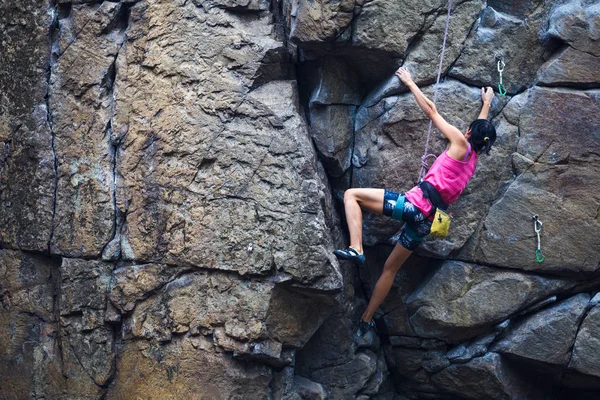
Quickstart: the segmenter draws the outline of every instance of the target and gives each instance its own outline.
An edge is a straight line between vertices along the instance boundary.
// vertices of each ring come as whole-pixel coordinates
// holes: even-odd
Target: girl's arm
[[[433,122],[437,128],[450,142],[451,147],[457,147],[464,148],[465,152],[468,146],[467,138],[455,127],[450,124],[438,113],[434,103],[426,97],[414,82],[410,74],[406,68],[402,67],[396,71],[396,75],[412,92],[419,106],[424,112]]]
[[[485,88],[484,90],[483,86],[481,90],[482,94],[482,99],[483,103],[481,111],[478,117],[478,119],[485,119],[487,120],[491,103],[493,99],[494,95],[493,89],[490,87]]]

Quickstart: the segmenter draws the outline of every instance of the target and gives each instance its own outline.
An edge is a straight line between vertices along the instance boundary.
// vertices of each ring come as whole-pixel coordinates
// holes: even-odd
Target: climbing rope
[[[533,218],[534,226],[534,230],[537,235],[537,243],[538,243],[536,251],[536,260],[540,263],[544,261],[545,257],[542,251],[541,246],[541,240],[540,236],[542,228],[543,223],[539,219],[538,215],[534,215]]]
[[[502,54],[500,53],[496,53],[495,57],[497,61],[497,70],[499,74],[499,80],[498,89],[499,93],[501,96],[505,96],[507,92],[503,84],[502,74],[505,66],[504,58]]]
[[[448,4],[446,22],[439,65],[436,83],[434,89],[434,95],[433,102],[435,105],[437,98],[437,92],[441,75],[446,44],[448,33],[449,24],[450,16],[451,12],[452,0],[448,0]],[[424,179],[428,166],[427,159],[431,157],[437,157],[432,154],[428,154],[428,150],[430,138],[432,127],[432,121],[430,118],[429,125],[424,154],[421,159],[421,169],[418,181],[420,182]]]

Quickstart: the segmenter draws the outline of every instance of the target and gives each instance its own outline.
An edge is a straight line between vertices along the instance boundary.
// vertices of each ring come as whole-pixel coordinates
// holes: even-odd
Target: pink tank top
[[[477,155],[474,151],[470,152],[471,148],[469,143],[469,150],[466,157],[471,153],[471,157],[466,161],[459,161],[452,158],[444,151],[435,161],[429,170],[424,179],[436,188],[446,204],[450,204],[456,201],[473,175],[477,164]],[[430,214],[432,210],[432,206],[429,200],[424,197],[421,189],[417,186],[405,193],[406,198],[418,208],[426,215]]]

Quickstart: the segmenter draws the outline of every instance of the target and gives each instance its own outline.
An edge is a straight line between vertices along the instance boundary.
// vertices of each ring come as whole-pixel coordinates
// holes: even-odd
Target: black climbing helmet
[[[496,139],[496,130],[492,123],[485,119],[477,119],[470,124],[469,129],[471,130],[471,134],[468,140],[471,144],[473,150],[478,154],[482,152],[488,154],[492,146]]]

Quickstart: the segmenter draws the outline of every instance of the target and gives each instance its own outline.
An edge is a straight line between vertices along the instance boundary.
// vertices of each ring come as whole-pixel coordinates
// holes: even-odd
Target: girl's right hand
[[[407,68],[403,67],[400,67],[395,73],[396,76],[406,85],[412,81],[412,78],[410,73]]]
[[[482,96],[482,100],[484,103],[491,104],[492,101],[494,97],[494,92],[492,88],[490,87],[486,87],[485,90],[482,86],[481,90]]]

